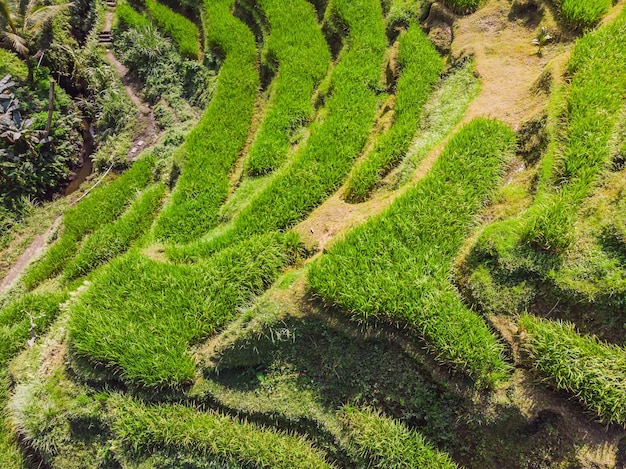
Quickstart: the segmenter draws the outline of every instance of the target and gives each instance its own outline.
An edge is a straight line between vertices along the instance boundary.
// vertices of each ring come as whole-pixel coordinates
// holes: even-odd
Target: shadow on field
[[[416,429],[439,448],[448,452],[459,463],[466,467],[492,468],[551,467],[563,461],[573,462],[577,443],[573,435],[561,428],[565,423],[558,413],[537,408],[533,419],[526,418],[519,408],[510,403],[495,403],[490,394],[479,395],[468,382],[438,367],[408,332],[378,324],[375,328],[359,327],[335,312],[325,311],[302,317],[288,317],[268,327],[253,339],[242,339],[221,353],[217,367],[203,369],[205,378],[251,402],[261,396],[284,392],[279,383],[289,380],[292,389],[294,413],[298,412],[298,394],[302,392],[315,396],[318,405],[329,415],[345,404],[374,407]],[[274,412],[266,412],[266,419],[256,411],[252,419],[264,424],[284,426]],[[281,336],[288,336],[290,340],[276,340]],[[296,424],[291,431],[303,431]],[[238,416],[243,413],[233,410]]]

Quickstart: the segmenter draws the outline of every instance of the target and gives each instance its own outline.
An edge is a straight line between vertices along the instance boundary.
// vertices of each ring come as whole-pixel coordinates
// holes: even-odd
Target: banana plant
[[[549,34],[549,33],[546,27],[542,27],[541,30],[536,38],[532,40],[532,44],[538,46],[538,50],[537,54],[541,56],[543,47],[550,41],[554,38]]]

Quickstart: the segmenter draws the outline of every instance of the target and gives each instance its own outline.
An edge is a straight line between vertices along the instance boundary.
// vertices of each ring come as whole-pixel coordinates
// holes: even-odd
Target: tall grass
[[[482,384],[492,384],[506,375],[507,367],[502,358],[503,346],[494,336],[481,318],[464,305],[449,279],[453,259],[468,234],[472,222],[500,178],[504,161],[514,144],[514,133],[500,122],[484,119],[476,119],[466,126],[451,140],[428,176],[399,199],[381,215],[350,232],[343,241],[339,242],[312,267],[309,276],[311,288],[326,301],[348,311],[358,320],[384,319],[406,323],[419,333],[439,360],[462,370]]]
[[[290,146],[290,138],[294,131],[308,123],[312,114],[311,94],[325,75],[330,64],[330,53],[319,26],[316,21],[316,13],[312,5],[304,0],[257,0],[269,23],[270,31],[264,51],[266,61],[271,64],[278,62],[277,74],[272,86],[271,103],[247,160],[246,165],[247,172],[252,175],[263,175],[275,170],[284,160]]]
[[[132,243],[148,231],[161,205],[165,191],[165,186],[159,183],[147,188],[117,221],[105,225],[86,238],[76,256],[67,266],[64,271],[64,277],[69,280],[85,275],[97,267],[104,264],[127,250]]]
[[[580,336],[572,324],[540,319],[530,315],[522,315],[519,320],[519,325],[525,330],[524,345],[529,353],[534,367],[556,388],[573,394],[604,421],[624,425],[626,421],[626,352],[622,347],[602,342],[593,336]]]
[[[483,4],[485,0],[443,0],[443,3],[456,12],[460,14],[468,14],[473,12],[479,8]]]
[[[140,13],[135,10],[125,1],[120,1],[116,7],[115,11],[115,15],[117,22],[117,29],[124,30],[132,28],[145,27],[152,25],[150,21],[145,15]]]
[[[597,31],[587,34],[578,41],[569,65],[569,73],[573,77],[567,100],[563,126],[560,133],[562,147],[556,155],[551,181],[557,190],[540,194],[534,206],[527,214],[522,232],[523,241],[547,250],[562,251],[571,243],[571,227],[578,208],[594,187],[601,171],[611,164],[610,140],[626,95],[626,82],[623,78],[626,74],[626,9],[615,22]]]
[[[291,259],[295,243],[292,237],[268,235],[249,239],[224,250],[205,262],[192,266],[167,264],[154,261],[134,251],[110,263],[108,267],[94,276],[91,286],[72,307],[69,328],[72,348],[77,355],[112,368],[122,380],[148,387],[173,387],[191,382],[195,375],[195,363],[189,351],[190,344],[217,331],[235,316],[239,309],[273,282]]]
[[[560,6],[560,11],[565,21],[576,28],[581,29],[591,27],[597,24],[602,17],[614,3],[613,0],[555,0],[555,3]]]
[[[152,17],[160,29],[164,31],[166,35],[172,38],[177,46],[182,56],[194,60],[199,59],[199,34],[198,29],[194,23],[185,17],[171,10],[171,9],[155,0],[146,0],[146,6]]]
[[[136,192],[146,187],[153,177],[152,170],[155,160],[153,156],[148,156],[139,160],[125,173],[110,184],[97,187],[74,207],[66,211],[63,219],[64,231],[59,240],[52,245],[42,260],[36,263],[25,275],[23,281],[27,288],[32,289],[44,280],[60,273],[70,259],[75,255],[78,248],[78,244],[83,237],[104,225],[110,223],[121,215]]]
[[[411,143],[419,123],[423,108],[443,67],[443,62],[430,41],[418,25],[414,24],[400,37],[398,58],[401,74],[397,84],[394,122],[389,131],[378,138],[375,148],[362,163],[355,167],[347,183],[345,196],[348,201],[359,202],[365,200],[380,178],[384,175],[403,158]]]
[[[145,406],[135,400],[113,397],[112,401],[117,401],[114,411],[112,429],[119,440],[126,446],[135,451],[148,452],[155,448],[204,454],[208,458],[225,463],[257,468],[328,468],[333,467],[325,461],[322,453],[303,438],[264,428],[211,411],[202,412],[180,405]]]
[[[24,348],[31,337],[31,320],[35,327],[33,331],[38,337],[45,333],[49,326],[59,313],[61,303],[67,299],[67,295],[63,293],[47,293],[43,294],[29,294],[0,309],[0,467],[10,469],[23,468],[22,454],[17,446],[7,420],[5,405],[8,394],[9,379],[5,368],[11,358]]]
[[[254,197],[235,220],[232,229],[208,242],[200,242],[183,249],[173,249],[168,252],[172,257],[185,258],[192,257],[201,251],[206,253],[229,244],[238,239],[243,239],[255,234],[290,228],[300,221],[337,189],[366,142],[374,120],[382,69],[383,57],[386,46],[385,30],[380,2],[373,0],[337,0],[332,3],[332,14],[337,22],[345,25],[349,32],[345,47],[331,76],[330,88],[333,92],[327,103],[327,114],[321,124],[315,128],[306,145],[295,157],[293,163],[281,170],[258,195]]]
[[[359,467],[366,467],[386,469],[418,468],[439,469],[453,469],[458,467],[446,454],[438,451],[427,442],[422,435],[413,430],[406,427],[403,423],[386,417],[375,411],[358,409],[353,407],[344,407],[340,413],[340,419],[347,429],[345,446],[349,454],[359,463]]]
[[[256,44],[251,31],[240,21],[230,14],[235,0],[206,0],[206,18],[207,50],[212,47],[220,50],[226,56],[220,71],[216,92],[210,104],[198,124],[188,136],[183,147],[185,163],[173,194],[157,223],[155,234],[159,239],[175,242],[185,242],[193,240],[216,225],[220,206],[228,194],[228,173],[244,145],[253,113],[254,101],[259,83],[256,67]]]

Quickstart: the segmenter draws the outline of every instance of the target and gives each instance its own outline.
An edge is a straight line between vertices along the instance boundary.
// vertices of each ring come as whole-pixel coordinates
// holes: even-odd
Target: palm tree
[[[32,80],[33,66],[29,47],[54,17],[71,6],[71,2],[47,6],[39,4],[41,0],[29,0],[27,4],[18,0],[0,0],[0,36],[5,46],[19,54],[26,62],[29,72],[29,80]]]

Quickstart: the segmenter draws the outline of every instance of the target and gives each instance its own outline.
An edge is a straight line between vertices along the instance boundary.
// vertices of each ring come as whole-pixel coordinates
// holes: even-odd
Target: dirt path
[[[22,274],[31,261],[39,257],[43,252],[47,245],[47,240],[60,224],[62,217],[58,216],[54,221],[51,227],[44,233],[37,236],[26,250],[22,254],[0,283],[0,295],[12,287]]]
[[[110,64],[119,76],[121,80],[126,92],[139,111],[137,127],[142,130],[135,136],[128,154],[129,159],[133,162],[142,149],[155,143],[160,138],[160,133],[156,125],[154,114],[150,106],[141,100],[133,86],[133,83],[128,70],[117,58],[110,49],[106,48],[105,60]],[[113,19],[113,10],[107,10],[105,18],[105,24],[102,31],[110,31]]]

